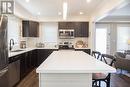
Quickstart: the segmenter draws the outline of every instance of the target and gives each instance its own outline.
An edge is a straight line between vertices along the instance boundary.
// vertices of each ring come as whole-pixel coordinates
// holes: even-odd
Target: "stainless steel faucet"
[[[10,39],[10,43],[9,50],[11,51],[13,47],[14,43],[14,39]]]

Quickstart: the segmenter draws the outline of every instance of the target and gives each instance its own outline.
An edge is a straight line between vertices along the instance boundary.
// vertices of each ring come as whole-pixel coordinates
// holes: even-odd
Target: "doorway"
[[[104,24],[103,25],[101,24],[96,24],[96,28],[95,41],[95,50],[101,52],[102,53],[106,53],[104,54],[109,53],[110,53],[110,36],[109,33],[110,35],[109,31],[110,33],[109,29],[110,30],[108,26]]]

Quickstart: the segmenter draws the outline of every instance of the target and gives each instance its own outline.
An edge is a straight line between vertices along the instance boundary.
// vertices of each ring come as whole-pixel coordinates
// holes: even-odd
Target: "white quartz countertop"
[[[116,72],[116,69],[100,61],[89,55],[88,54],[81,51],[64,50],[59,50],[61,51],[55,51],[40,65],[36,70],[37,73],[108,73],[108,72],[112,73]]]
[[[29,51],[31,51],[35,49],[36,48],[28,48],[24,49],[18,49],[23,51],[15,52],[8,52],[8,56],[11,57],[25,53]]]
[[[18,52],[8,52],[8,57],[11,57],[18,55],[28,52],[28,51],[31,51],[36,49],[48,49],[48,48],[25,48],[25,49],[19,49],[19,50],[23,50]],[[55,49],[58,49],[58,48],[55,48]],[[53,49],[54,49],[54,48]]]

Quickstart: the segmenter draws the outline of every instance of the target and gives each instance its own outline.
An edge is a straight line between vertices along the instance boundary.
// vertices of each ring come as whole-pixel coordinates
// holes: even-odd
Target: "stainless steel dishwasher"
[[[19,56],[16,56],[9,58],[9,87],[12,87],[17,84],[20,80],[20,61]]]

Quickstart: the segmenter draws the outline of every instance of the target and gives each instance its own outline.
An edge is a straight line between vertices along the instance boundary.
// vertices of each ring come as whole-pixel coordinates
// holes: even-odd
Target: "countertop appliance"
[[[72,42],[64,41],[66,42],[60,42],[59,45],[59,49],[74,49],[74,46]]]
[[[73,39],[74,37],[74,29],[59,29],[59,38],[62,39]]]
[[[8,20],[7,16],[1,15],[0,16],[0,87],[8,87],[8,50],[7,35],[7,24]]]

